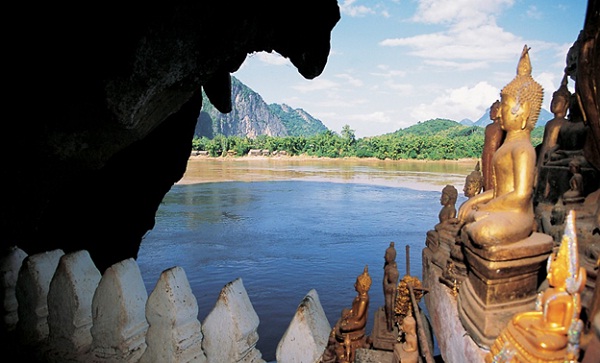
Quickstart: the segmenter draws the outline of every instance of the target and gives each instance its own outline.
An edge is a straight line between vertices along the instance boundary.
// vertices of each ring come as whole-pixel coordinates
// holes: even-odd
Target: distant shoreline
[[[303,154],[304,155],[292,156],[287,155],[267,156],[221,156],[215,157],[203,155],[190,155],[189,160],[201,160],[205,159],[212,160],[228,161],[245,160],[243,161],[252,160],[296,160],[300,161],[311,160],[328,160],[326,161],[346,160],[372,162],[388,162],[393,163],[412,162],[435,163],[462,163],[475,165],[481,159],[475,158],[466,158],[454,160],[439,160],[417,159],[400,159],[396,160],[390,159],[380,159],[373,157],[346,157],[336,158],[311,156]]]
[[[175,184],[182,185],[239,181],[246,182],[296,180],[353,183],[400,187],[425,191],[439,191],[447,184],[453,184],[458,190],[462,190],[466,176],[473,170],[480,159],[441,160],[418,160],[406,159],[398,160],[354,157],[338,158],[303,156],[249,156],[237,157],[233,156],[219,157],[213,157],[202,155],[193,155],[189,158],[185,175]],[[432,169],[410,168],[393,168],[394,164],[432,165]],[[440,172],[436,165],[455,165],[448,173]],[[373,172],[357,171],[353,173],[354,166],[361,166],[372,167]],[[339,171],[332,171],[332,167],[337,169],[336,165],[340,166]],[[386,170],[383,174],[377,171],[382,168]],[[383,165],[393,166],[389,169]]]

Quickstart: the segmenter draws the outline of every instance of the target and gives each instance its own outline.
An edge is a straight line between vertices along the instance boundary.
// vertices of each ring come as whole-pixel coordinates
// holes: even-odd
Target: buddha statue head
[[[565,117],[570,104],[571,100],[571,93],[568,89],[567,85],[568,81],[567,75],[565,74],[562,79],[561,86],[553,93],[553,97],[551,102],[550,109],[554,114],[556,116]]]
[[[446,185],[442,190],[441,204],[444,205],[455,205],[456,201],[457,201],[458,195],[457,189],[452,185]]]
[[[491,120],[495,122],[499,119],[500,115],[500,102],[501,101],[497,100],[491,105],[489,115]]]
[[[385,259],[386,264],[395,261],[396,257],[396,253],[395,244],[394,242],[390,242],[389,247],[386,249],[384,257]]]
[[[480,193],[483,187],[484,180],[481,172],[480,171],[480,164],[478,161],[474,170],[467,176],[465,180],[465,184],[463,190],[465,196],[470,198]]]
[[[366,293],[369,291],[372,281],[372,280],[368,272],[368,265],[365,265],[365,267],[363,273],[357,277],[355,286],[358,293]]]
[[[530,48],[525,45],[520,58],[517,69],[517,74],[514,79],[501,90],[501,125],[504,130],[508,118],[519,120],[521,129],[531,131],[535,126],[541,109],[543,97],[543,88],[531,77],[531,65],[528,52]]]

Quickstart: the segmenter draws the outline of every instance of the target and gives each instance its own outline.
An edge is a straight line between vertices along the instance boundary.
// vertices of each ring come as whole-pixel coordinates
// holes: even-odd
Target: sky
[[[293,108],[302,108],[333,131],[340,133],[344,125],[349,125],[358,138],[386,134],[429,119],[442,118],[458,121],[465,119],[478,120],[498,97],[500,90],[515,77],[518,60],[525,44],[529,47],[533,78],[544,87],[543,107],[549,111],[552,93],[561,85],[567,52],[583,27],[587,0],[338,0],[341,18],[331,32],[331,49],[326,67],[321,75],[311,80],[303,78],[289,60],[276,53],[259,52],[248,55],[241,67],[232,75],[259,94],[268,103],[286,104]],[[573,82],[569,81],[569,88],[573,91]]]

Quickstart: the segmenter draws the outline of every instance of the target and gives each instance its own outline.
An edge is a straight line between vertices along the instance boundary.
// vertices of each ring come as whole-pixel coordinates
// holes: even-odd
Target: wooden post
[[[420,355],[424,358],[426,363],[434,363],[434,359],[429,347],[427,336],[425,334],[423,322],[421,319],[421,316],[418,304],[415,297],[412,285],[409,282],[407,285],[408,287],[413,310],[413,314],[416,321],[417,327],[417,332],[419,347]]]
[[[406,247],[406,275],[409,276],[410,276],[410,245],[407,244]]]

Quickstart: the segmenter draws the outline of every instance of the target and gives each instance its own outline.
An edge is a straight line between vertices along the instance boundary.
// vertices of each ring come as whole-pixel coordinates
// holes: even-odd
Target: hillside
[[[287,105],[272,104],[268,105],[260,95],[232,76],[232,111],[227,114],[220,113],[210,102],[204,93],[203,96],[203,106],[199,116],[195,131],[197,137],[206,137],[210,139],[217,135],[232,136],[255,138],[261,135],[277,137],[292,136],[311,136],[328,130],[320,120],[316,119],[302,109],[294,109]]]

